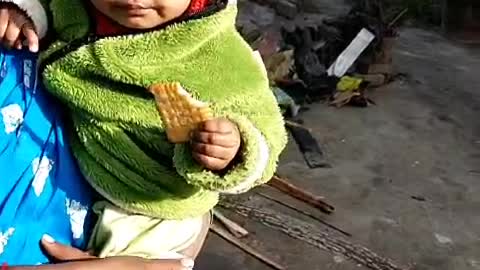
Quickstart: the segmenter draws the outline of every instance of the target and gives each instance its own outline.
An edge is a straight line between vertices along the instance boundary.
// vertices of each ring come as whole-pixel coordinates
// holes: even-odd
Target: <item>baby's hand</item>
[[[193,158],[201,165],[207,169],[214,171],[220,171],[226,168],[236,156],[240,148],[241,140],[239,131],[236,125],[227,119],[213,119],[205,122],[201,125],[199,127],[193,135],[192,144]]]
[[[0,6],[0,38],[4,46],[11,48],[22,49],[23,45],[23,41],[26,40],[30,51],[37,52],[39,47],[39,39],[32,21],[28,17],[24,12],[17,7],[12,4],[4,4]]]

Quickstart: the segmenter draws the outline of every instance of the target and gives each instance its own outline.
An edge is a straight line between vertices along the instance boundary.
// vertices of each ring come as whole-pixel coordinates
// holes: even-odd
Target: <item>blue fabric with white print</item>
[[[90,225],[92,192],[80,174],[66,141],[61,120],[62,111],[55,103],[54,99],[43,90],[37,76],[36,55],[23,51],[12,51],[0,49],[0,222],[0,264],[5,262],[11,265],[34,265],[47,263],[48,259],[42,251],[39,243],[44,233],[52,236],[56,241],[83,249],[87,241]]]

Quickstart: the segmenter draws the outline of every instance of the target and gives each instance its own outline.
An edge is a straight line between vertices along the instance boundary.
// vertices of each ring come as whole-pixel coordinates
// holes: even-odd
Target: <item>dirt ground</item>
[[[353,234],[348,241],[365,246],[380,255],[394,260],[398,265],[421,270],[475,270],[480,268],[480,125],[478,118],[480,111],[480,48],[469,48],[449,41],[434,32],[411,28],[402,30],[395,56],[396,70],[404,75],[388,86],[375,90],[370,94],[378,105],[366,109],[350,108],[335,109],[324,104],[315,104],[301,116],[321,143],[333,168],[313,170],[308,169],[293,140],[285,152],[279,171],[284,176],[317,194],[326,196],[338,209],[331,217],[318,213],[319,217]],[[245,225],[252,234],[246,242],[291,269],[367,269],[342,254],[336,254],[316,248],[250,220],[235,216],[236,220]],[[270,269],[214,235],[210,235],[206,248],[197,263],[197,270],[226,269]],[[301,217],[251,193],[243,197],[249,205],[271,209],[297,217]],[[266,187],[261,187],[263,191],[304,208],[304,206]],[[304,221],[309,222],[320,230],[327,231],[325,226],[303,217]]]

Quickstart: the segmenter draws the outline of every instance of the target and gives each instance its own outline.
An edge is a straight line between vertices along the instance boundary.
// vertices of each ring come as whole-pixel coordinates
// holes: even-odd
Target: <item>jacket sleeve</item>
[[[274,95],[270,89],[265,68],[259,55],[254,55],[256,66],[251,72],[261,73],[261,76],[256,76],[256,81],[249,86],[250,90],[238,89],[230,89],[233,94],[226,99],[225,103],[217,108],[218,116],[227,118],[237,124],[241,134],[242,144],[239,160],[226,172],[220,174],[205,170],[195,163],[191,157],[191,148],[187,145],[177,145],[175,150],[174,163],[178,173],[184,177],[190,184],[199,186],[205,189],[230,194],[237,194],[245,192],[254,187],[269,181],[275,172],[280,155],[286,145],[287,137],[282,116]]]
[[[39,39],[45,37],[48,30],[48,19],[47,14],[48,0],[0,0],[0,2],[7,3],[11,3],[16,5],[28,15],[33,22],[37,32]]]

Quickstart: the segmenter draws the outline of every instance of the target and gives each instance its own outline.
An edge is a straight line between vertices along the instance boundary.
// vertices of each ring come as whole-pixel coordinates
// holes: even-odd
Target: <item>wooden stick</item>
[[[388,25],[388,28],[392,28],[398,20],[400,20],[409,10],[410,9],[406,8],[398,14]]]
[[[311,132],[311,129],[304,126],[304,125],[297,123],[293,121],[288,120],[284,120],[286,126],[289,127],[294,127],[301,128],[307,130]]]
[[[213,232],[228,242],[237,247],[246,253],[252,256],[274,269],[279,270],[283,270],[286,268],[281,265],[268,258],[254,249],[228,233],[228,231],[224,230],[222,227],[217,225],[218,224],[213,223],[210,228]]]
[[[216,209],[214,209],[213,212],[214,217],[221,223],[222,223],[227,230],[233,235],[238,238],[243,238],[247,236],[248,236],[249,232],[245,229],[235,222],[229,219]]]
[[[327,222],[322,220],[313,214],[309,212],[299,209],[296,207],[284,201],[282,201],[264,193],[260,192],[257,191],[256,194],[264,198],[272,201],[292,210],[311,218],[324,225],[348,237],[352,237],[353,236],[349,233]]]
[[[268,184],[269,185],[290,196],[308,204],[320,210],[325,213],[330,214],[334,212],[335,210],[334,206],[331,205],[324,201],[322,197],[316,196],[304,190],[289,183],[285,180],[275,175]]]

